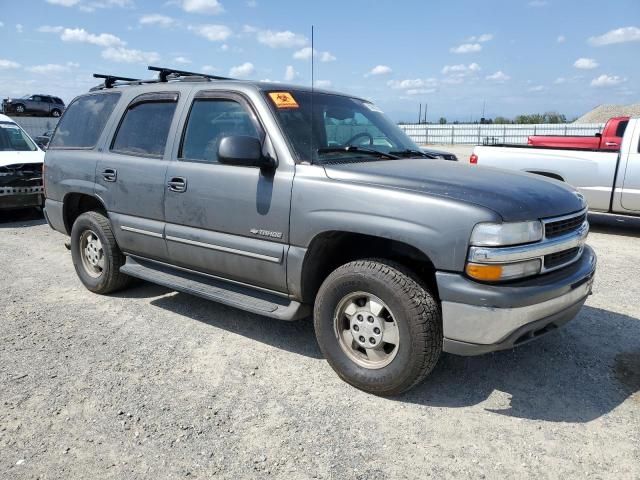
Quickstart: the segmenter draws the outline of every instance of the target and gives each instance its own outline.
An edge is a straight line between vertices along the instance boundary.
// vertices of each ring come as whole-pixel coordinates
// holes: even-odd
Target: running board
[[[310,307],[293,300],[245,286],[236,284],[194,273],[177,269],[165,264],[137,259],[127,256],[126,263],[119,269],[122,273],[176,290],[257,314],[288,321],[300,319],[308,316],[312,313]]]

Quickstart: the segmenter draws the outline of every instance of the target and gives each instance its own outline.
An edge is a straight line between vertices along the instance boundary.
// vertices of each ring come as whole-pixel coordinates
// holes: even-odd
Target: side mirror
[[[602,133],[597,133],[596,132],[595,137],[600,138],[602,137]]]
[[[277,166],[275,160],[269,156],[262,155],[262,145],[259,139],[251,136],[230,136],[223,138],[220,142],[218,149],[218,161],[223,164],[242,166],[258,167],[262,169],[273,169]]]

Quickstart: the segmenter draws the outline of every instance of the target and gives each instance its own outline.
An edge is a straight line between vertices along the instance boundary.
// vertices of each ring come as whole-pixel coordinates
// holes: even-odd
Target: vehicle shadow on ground
[[[316,341],[311,318],[298,321],[290,322],[278,320],[254,314],[186,294],[177,292],[177,293],[157,298],[149,302],[153,305],[200,322],[223,329],[286,351],[316,359],[323,358]]]
[[[27,208],[29,209],[6,210],[0,210],[0,228],[14,228],[31,227],[44,224],[46,223],[42,211],[36,208]]]
[[[608,234],[631,237],[640,237],[640,217],[635,217],[618,215],[600,214],[591,212],[589,215],[590,230],[595,233]]]
[[[424,405],[456,408],[473,406],[482,403],[496,392],[501,398],[494,401],[505,406],[486,410],[497,414],[524,419],[580,423],[592,421],[611,411],[640,389],[640,341],[640,319],[596,308],[584,307],[579,316],[562,330],[550,334],[545,338],[512,350],[476,357],[462,357],[445,354],[427,381],[397,400]]]

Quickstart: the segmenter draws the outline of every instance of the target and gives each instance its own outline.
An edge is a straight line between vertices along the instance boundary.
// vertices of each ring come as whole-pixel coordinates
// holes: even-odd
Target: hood
[[[18,164],[33,163],[43,163],[44,159],[44,152],[40,150],[34,151],[0,151],[0,167]]]
[[[380,161],[332,165],[325,165],[325,171],[330,179],[368,184],[413,191],[423,194],[449,198],[478,205],[492,210],[500,215],[504,221],[521,221],[560,216],[578,211],[585,207],[584,201],[569,184],[531,174],[521,173],[492,168],[473,166],[442,160],[420,159],[404,159],[400,160]]]

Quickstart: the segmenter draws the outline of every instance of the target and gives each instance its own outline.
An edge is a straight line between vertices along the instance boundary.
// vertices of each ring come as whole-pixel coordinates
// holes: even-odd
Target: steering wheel
[[[369,133],[365,131],[366,132],[361,132],[353,136],[346,142],[345,143],[346,146],[354,146],[353,143],[356,139],[361,138],[367,137],[369,140],[369,145],[372,146],[374,142],[373,136]]]

